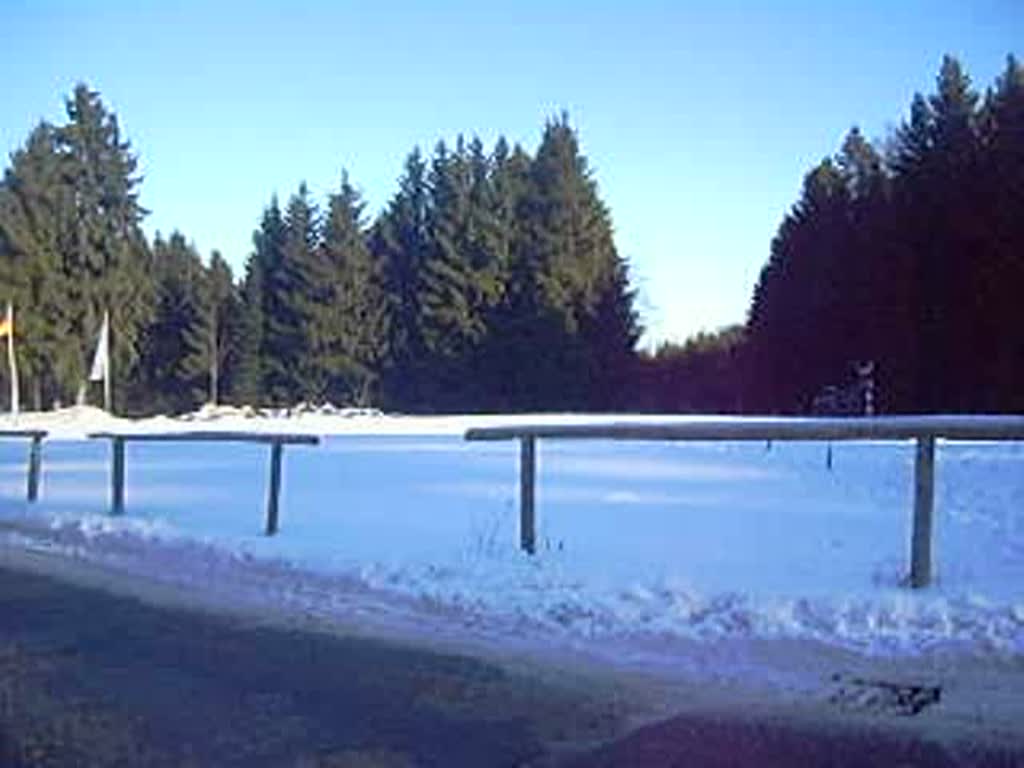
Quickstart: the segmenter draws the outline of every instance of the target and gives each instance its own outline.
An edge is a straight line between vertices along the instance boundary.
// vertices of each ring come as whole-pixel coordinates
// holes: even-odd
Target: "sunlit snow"
[[[0,534],[8,546],[37,547],[165,580],[229,593],[240,584],[240,572],[263,569],[266,601],[306,601],[311,612],[348,611],[361,593],[377,602],[410,601],[470,624],[492,622],[521,632],[585,643],[614,638],[620,645],[660,638],[809,638],[868,653],[901,654],[948,646],[982,654],[1015,655],[1024,652],[1024,447],[1018,443],[939,443],[936,492],[935,586],[922,591],[906,590],[913,450],[909,443],[848,443],[834,446],[834,467],[828,471],[822,443],[651,443],[540,441],[538,453],[538,554],[533,558],[518,551],[517,446],[511,443],[467,443],[460,437],[467,426],[510,422],[515,417],[407,418],[359,414],[254,418],[208,415],[201,428],[301,431],[327,435],[320,446],[286,448],[280,533],[263,537],[267,449],[251,444],[128,444],[126,516],[108,517],[108,444],[80,439],[88,430],[110,425],[101,414],[35,416],[55,433],[45,444],[43,490],[38,505],[23,502],[25,444],[0,440]],[[164,418],[134,425],[139,430],[183,429],[195,424]]]

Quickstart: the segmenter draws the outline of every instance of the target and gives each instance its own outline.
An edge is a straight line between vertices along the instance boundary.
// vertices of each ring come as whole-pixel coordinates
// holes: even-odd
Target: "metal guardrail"
[[[588,439],[666,441],[774,441],[915,440],[914,502],[909,585],[914,588],[926,587],[931,581],[935,441],[940,438],[948,440],[1024,440],[1024,416],[972,415],[929,415],[843,418],[697,417],[652,421],[648,419],[584,423],[520,425],[473,428],[466,432],[465,439],[476,441],[496,441],[516,439],[520,440],[520,546],[531,555],[536,549],[535,480],[536,440],[541,439]]]
[[[32,502],[37,500],[41,473],[42,454],[41,449],[41,442],[49,433],[44,430],[22,429],[5,429],[0,431],[0,438],[21,438],[30,440],[27,475],[27,501]]]
[[[118,515],[124,512],[125,457],[124,448],[125,442],[247,442],[269,444],[271,448],[265,533],[269,536],[277,533],[283,446],[287,444],[317,445],[320,439],[314,435],[274,433],[253,433],[218,431],[179,431],[160,433],[105,432],[88,434],[89,439],[107,439],[111,441],[111,515]]]

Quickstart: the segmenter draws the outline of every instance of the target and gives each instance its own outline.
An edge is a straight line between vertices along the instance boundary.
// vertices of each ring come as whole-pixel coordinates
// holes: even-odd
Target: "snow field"
[[[834,446],[834,469],[828,472],[822,443],[688,443],[538,442],[538,556],[518,552],[517,444],[464,442],[459,435],[473,419],[395,419],[370,415],[245,420],[261,430],[334,432],[318,448],[286,448],[280,534],[263,537],[267,448],[248,444],[127,444],[126,516],[107,517],[109,460],[106,443],[56,438],[45,443],[42,500],[32,507],[24,503],[24,444],[0,441],[0,532],[8,546],[34,547],[107,564],[148,577],[230,593],[245,590],[244,574],[260,573],[260,599],[302,604],[313,612],[351,611],[361,601],[382,608],[411,604],[469,626],[488,624],[514,634],[649,650],[653,641],[786,638],[812,639],[864,653],[897,656],[941,649],[1004,657],[1024,654],[1024,446],[1015,443],[939,444],[936,495],[936,586],[916,593],[901,587],[909,544],[913,450],[909,443],[847,443]],[[166,429],[194,427],[164,419],[138,428]],[[233,416],[222,421],[226,429],[240,428]]]

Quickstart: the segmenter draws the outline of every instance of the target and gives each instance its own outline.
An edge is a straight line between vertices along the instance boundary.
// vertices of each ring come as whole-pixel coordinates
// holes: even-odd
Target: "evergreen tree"
[[[261,324],[257,333],[260,343],[258,356],[259,392],[261,399],[279,404],[288,402],[293,394],[291,385],[294,372],[288,366],[294,355],[295,317],[291,312],[293,305],[287,305],[285,297],[292,289],[292,282],[285,265],[286,227],[276,196],[264,211],[259,229],[254,235],[254,248],[248,275],[256,279],[247,285],[246,299],[259,297],[259,311],[251,311],[250,315],[257,316]]]
[[[944,58],[932,96],[914,95],[908,116],[891,139],[884,160],[857,131],[851,131],[830,169],[824,164],[808,176],[801,200],[781,225],[751,301],[747,365],[757,407],[772,410],[802,410],[819,387],[840,382],[843,365],[869,360],[875,363],[876,405],[887,411],[987,411],[1024,409],[1018,386],[1024,350],[1018,297],[1024,284],[1022,221],[1022,71],[1013,58],[982,104],[957,60]]]
[[[67,188],[62,184],[64,161],[59,152],[56,130],[43,122],[30,135],[24,148],[16,151],[0,185],[0,286],[4,286],[0,302],[11,301],[16,311],[17,350],[20,375],[30,394],[31,403],[37,410],[46,402],[67,396],[66,386],[75,372],[79,351],[70,332],[72,318],[65,300],[69,290],[63,271],[62,233],[64,212],[67,208]]]
[[[467,347],[455,374],[461,378],[460,399],[463,409],[491,410],[502,407],[502,395],[506,382],[500,361],[495,355],[495,337],[504,332],[502,308],[506,301],[510,281],[513,243],[516,236],[517,200],[511,173],[508,143],[500,137],[492,154],[488,156],[480,139],[475,137],[468,145],[468,205],[465,230],[465,247],[470,270],[469,293],[472,321]],[[523,170],[524,188],[529,159],[524,157]]]
[[[420,276],[420,320],[429,375],[429,386],[423,393],[424,399],[435,408],[471,407],[481,399],[476,367],[491,311],[502,294],[502,246],[496,239],[488,164],[481,143],[476,139],[469,148],[460,135],[454,152],[449,152],[443,142],[438,145],[429,176],[431,203],[428,212],[428,228],[433,248],[422,266]]]
[[[746,336],[744,327],[737,325],[723,328],[713,333],[702,332],[687,339],[683,345],[664,343],[652,354],[641,354],[634,401],[641,410],[659,412],[708,413],[732,413],[742,411],[743,354]]]
[[[406,159],[398,192],[373,228],[371,246],[375,257],[381,265],[384,286],[388,300],[389,357],[383,380],[385,400],[389,407],[410,408],[423,403],[421,392],[426,383],[426,372],[424,368],[425,348],[421,326],[420,281],[421,268],[432,248],[428,227],[429,192],[427,182],[427,169],[419,150],[415,149]]]
[[[621,292],[611,300],[604,298],[607,307],[619,304],[626,312],[607,311],[603,323],[619,322],[636,325],[631,309],[631,296],[623,292],[625,275],[614,245],[610,219],[566,115],[548,123],[531,169],[525,209],[527,219],[516,293],[528,320],[523,339],[522,360],[531,355],[531,378],[526,383],[525,402],[528,407],[553,408],[576,408],[594,406],[596,394],[613,388],[600,377],[615,373],[601,368],[600,358],[632,357],[637,328],[621,327],[603,338],[610,346],[597,354],[597,337],[587,335],[588,327],[601,327],[594,320],[598,305],[607,292]],[[531,339],[543,339],[544,343],[529,349]]]
[[[587,405],[594,410],[628,410],[633,405],[630,399],[630,386],[635,379],[638,360],[634,350],[643,331],[634,304],[636,292],[631,288],[628,264],[615,254],[609,273],[598,286],[597,300],[592,312],[586,315],[582,326],[583,336],[587,344],[590,390]]]
[[[193,330],[202,322],[203,266],[195,249],[180,232],[173,232],[165,242],[158,233],[153,244],[152,272],[155,282],[156,301],[152,320],[143,332],[141,339],[141,390],[147,393],[150,408],[155,407],[161,411],[181,412],[192,410],[202,398],[194,396],[197,389],[201,392],[201,380],[190,360],[193,350]]]
[[[841,321],[839,300],[843,278],[845,248],[850,231],[850,197],[839,168],[831,159],[825,159],[805,177],[801,199],[785,219],[771,245],[771,258],[761,274],[748,324],[757,376],[753,381],[757,388],[748,397],[758,408],[798,412],[808,409],[815,395],[824,386],[838,380],[849,363],[847,349],[834,343]]]
[[[297,191],[289,200],[284,219],[285,233],[275,299],[277,311],[269,316],[268,334],[276,349],[272,365],[276,367],[278,388],[271,387],[271,394],[282,402],[323,400],[331,372],[325,361],[312,353],[314,345],[311,335],[323,329],[315,324],[317,307],[329,299],[330,287],[320,284],[317,263],[320,257],[318,212],[303,182]]]
[[[443,381],[446,367],[455,366],[464,358],[476,330],[471,295],[473,277],[468,248],[469,172],[464,143],[460,135],[455,153],[450,153],[443,141],[437,145],[429,177],[431,204],[427,211],[427,223],[431,247],[419,270],[418,281],[419,324],[423,338],[424,351],[429,357],[429,378],[434,385],[424,398],[431,402],[455,382]]]
[[[375,401],[380,369],[387,355],[387,314],[379,269],[369,250],[363,217],[365,205],[359,193],[350,183],[347,172],[343,172],[339,191],[330,196],[323,234],[321,280],[327,291],[316,317],[317,328],[311,353],[323,360],[328,373],[327,394],[338,401],[365,407]]]
[[[985,152],[980,166],[979,205],[987,214],[986,226],[978,232],[984,243],[978,247],[990,256],[983,269],[979,269],[976,286],[979,305],[985,308],[984,322],[973,340],[977,358],[987,362],[977,367],[982,377],[979,389],[990,394],[990,401],[983,404],[986,410],[1006,409],[1024,413],[1024,390],[1018,385],[1024,378],[1024,333],[1016,330],[1024,328],[1024,314],[1020,299],[1024,284],[1024,68],[1012,55],[1007,58],[1006,67],[986,97],[981,119],[981,144]]]
[[[194,322],[187,328],[185,337],[189,352],[183,361],[184,376],[192,382],[192,395],[195,400],[216,404],[231,394],[233,365],[237,357],[241,331],[240,314],[240,302],[230,268],[218,251],[213,251],[209,266],[204,269],[199,280],[197,300],[198,304]]]
[[[150,314],[152,287],[147,270],[149,253],[139,225],[145,213],[138,202],[137,162],[129,143],[122,139],[116,117],[106,109],[97,93],[80,84],[66,103],[68,123],[54,127],[42,123],[30,136],[26,146],[14,154],[0,190],[0,262],[9,274],[8,291],[20,307],[18,335],[25,334],[21,350],[36,406],[49,399],[68,401],[82,384],[104,310],[111,311],[113,372],[116,380],[115,394],[122,403],[132,398],[124,386],[131,383],[138,356],[137,342]]]
[[[62,243],[63,268],[69,287],[67,298],[73,336],[84,341],[75,375],[84,377],[86,357],[90,355],[105,310],[110,312],[112,364],[116,398],[123,398],[124,385],[130,383],[138,356],[137,341],[149,318],[153,290],[147,269],[148,249],[140,226],[145,213],[138,201],[137,161],[128,142],[122,139],[116,117],[103,106],[98,93],[80,84],[66,103],[69,122],[57,130],[60,149],[66,161],[64,169],[69,205],[69,219]]]
[[[507,145],[501,137],[496,145],[493,163],[487,156],[483,143],[475,136],[468,145],[469,201],[467,220],[467,247],[469,251],[469,261],[474,273],[473,289],[473,303],[477,316],[477,339],[486,328],[490,315],[503,298],[510,260],[511,241],[504,210],[507,203],[499,180],[498,163],[502,161],[499,153],[507,152]]]
[[[847,214],[843,237],[842,256],[837,277],[836,336],[824,341],[843,353],[839,363],[846,366],[846,376],[854,363],[873,363],[880,393],[874,407],[885,410],[910,400],[915,377],[916,345],[913,332],[913,269],[906,252],[895,233],[899,225],[892,217],[892,183],[881,155],[856,127],[845,139],[836,160],[847,194]],[[833,370],[830,374],[834,382],[844,377],[844,370]]]
[[[264,394],[263,347],[264,319],[264,268],[256,250],[247,260],[245,276],[240,287],[239,337],[237,343],[237,357],[233,366],[235,371],[232,393],[233,400],[239,405],[257,405],[263,402]],[[254,237],[258,249],[261,239]]]
[[[928,98],[915,96],[909,121],[900,128],[891,154],[896,177],[897,207],[904,222],[902,236],[912,267],[916,295],[916,349],[917,370],[914,401],[923,411],[970,409],[971,396],[968,371],[960,366],[971,364],[971,326],[981,310],[972,291],[970,274],[978,223],[984,219],[977,209],[977,96],[958,62],[948,55],[942,61],[935,94]]]
[[[1024,89],[1024,72],[1013,56],[1009,56],[1004,70],[985,95],[982,105],[975,116],[976,154],[970,197],[974,222],[963,221],[964,229],[960,234],[971,236],[973,253],[968,269],[970,284],[960,288],[971,293],[974,305],[969,324],[964,334],[962,358],[973,353],[970,379],[962,385],[969,393],[976,409],[990,411],[1001,409],[1024,411],[1024,398],[1017,383],[1024,372],[1024,334],[1015,334],[1012,329],[1019,326],[1021,315],[1019,297],[1024,281],[1024,260],[1020,255],[1022,241],[1021,213],[1024,209],[1024,129],[1022,93]]]
[[[476,367],[482,393],[480,405],[493,411],[529,408],[526,395],[530,386],[530,366],[522,363],[531,346],[531,336],[536,326],[532,300],[534,296],[527,266],[528,199],[532,158],[518,144],[511,149],[503,137],[497,141],[490,163],[490,187],[489,235],[498,271],[497,301],[488,313],[486,336],[479,346]]]

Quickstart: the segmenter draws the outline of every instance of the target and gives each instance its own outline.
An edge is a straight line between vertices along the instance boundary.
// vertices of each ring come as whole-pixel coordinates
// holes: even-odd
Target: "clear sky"
[[[533,151],[546,118],[567,109],[614,217],[618,248],[632,263],[649,343],[743,320],[749,296],[780,218],[795,200],[804,171],[834,150],[854,122],[871,138],[883,137],[903,116],[914,91],[930,91],[943,53],[958,55],[978,86],[987,86],[1024,39],[1024,3],[1019,0],[893,0],[889,2],[632,2],[516,0],[512,2],[192,2],[0,0],[0,149],[5,155],[21,144],[38,119],[63,120],[63,99],[78,81],[88,82],[115,112],[141,160],[147,232],[181,229],[205,255],[219,248],[237,270],[247,257],[260,212],[274,192],[285,198],[305,179],[318,196],[332,190],[345,166],[375,213],[391,198],[404,156],[417,144],[429,151],[439,138],[478,134],[489,146],[500,133]]]

